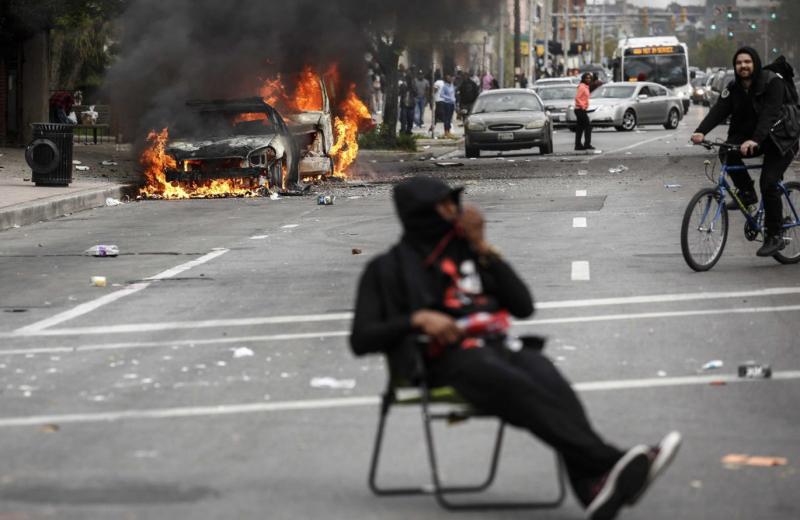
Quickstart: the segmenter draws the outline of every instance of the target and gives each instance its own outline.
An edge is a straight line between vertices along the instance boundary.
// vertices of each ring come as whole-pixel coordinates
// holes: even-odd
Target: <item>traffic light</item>
[[[716,23],[717,22],[712,22],[711,26],[710,24],[710,28],[712,31],[716,31],[718,27]]]
[[[726,14],[726,18],[729,20],[732,20],[733,18],[733,14],[732,9],[729,5],[727,8]]]
[[[756,22],[751,22],[749,25],[750,29],[754,31],[756,31],[758,28],[758,26]]]
[[[775,21],[777,18],[777,13],[773,11],[769,13],[769,19],[773,21]]]
[[[734,32],[732,30],[728,30],[727,35],[728,39],[731,40],[734,38]]]

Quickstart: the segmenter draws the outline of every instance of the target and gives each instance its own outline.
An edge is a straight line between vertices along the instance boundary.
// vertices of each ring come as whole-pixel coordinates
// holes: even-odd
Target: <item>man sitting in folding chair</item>
[[[563,458],[572,488],[591,519],[613,519],[622,507],[637,501],[657,475],[671,462],[680,444],[680,435],[675,431],[664,437],[658,446],[637,445],[624,452],[606,443],[593,429],[575,392],[549,359],[533,348],[508,349],[505,333],[510,326],[510,315],[523,319],[533,313],[533,299],[523,282],[484,237],[484,220],[478,208],[460,203],[462,188],[452,188],[437,179],[417,177],[395,186],[394,201],[404,232],[399,244],[370,262],[360,280],[350,345],[357,356],[379,351],[388,355],[391,367],[406,367],[410,375],[419,334],[431,339],[424,351],[425,372],[433,385],[447,385],[455,389],[474,408],[529,431],[547,443]]]

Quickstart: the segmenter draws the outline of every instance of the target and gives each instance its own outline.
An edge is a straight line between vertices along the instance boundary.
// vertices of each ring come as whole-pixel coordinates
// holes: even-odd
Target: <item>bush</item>
[[[380,125],[369,132],[359,135],[358,142],[360,148],[367,149],[394,150],[400,150],[412,152],[417,152],[417,147],[416,141],[419,137],[415,135],[400,134],[393,136],[384,135],[382,132],[382,126]]]

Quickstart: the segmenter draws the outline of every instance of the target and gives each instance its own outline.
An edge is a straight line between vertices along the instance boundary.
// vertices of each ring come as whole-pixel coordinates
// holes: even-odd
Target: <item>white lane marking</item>
[[[125,288],[103,296],[92,301],[86,302],[66,311],[24,327],[17,329],[15,333],[21,335],[40,332],[49,327],[88,313],[98,308],[140,291],[148,287],[150,282],[170,278],[185,271],[209,261],[229,251],[226,249],[216,249],[206,255],[167,270],[145,279],[146,281],[133,284]]]
[[[575,195],[577,197],[586,197],[587,195],[587,190],[576,190]]]
[[[268,236],[270,235],[256,235],[249,238],[252,240],[262,240],[270,237]]]
[[[315,410],[360,406],[376,406],[381,402],[378,396],[354,397],[288,401],[265,403],[254,403],[167,408],[144,410],[127,410],[91,413],[57,414],[35,416],[9,417],[0,419],[0,428],[54,424],[109,422],[131,419],[159,419],[178,418],[286,411]],[[574,384],[573,388],[579,392],[587,392],[702,385],[714,382],[758,384],[759,380],[738,378],[738,376],[720,374],[665,378],[658,378],[586,382]],[[785,381],[800,379],[800,371],[773,372],[772,379]]]
[[[40,331],[0,333],[0,338],[11,338],[23,336],[58,336],[133,333],[143,331],[155,331],[217,327],[252,326],[267,324],[283,324],[334,321],[349,321],[354,316],[352,312],[308,315],[259,317],[249,318],[149,323],[44,330]],[[536,310],[575,308],[620,305],[682,302],[704,300],[743,298],[752,298],[800,294],[800,287],[777,287],[764,289],[727,292],[680,293],[637,296],[541,302],[536,303]]]
[[[576,281],[586,281],[590,280],[590,267],[588,261],[572,261],[571,280]]]
[[[576,228],[586,228],[587,226],[587,218],[585,217],[574,217],[573,220],[573,227]]]
[[[177,346],[252,343],[275,341],[286,341],[306,339],[319,339],[350,336],[351,331],[346,330],[327,331],[231,337],[199,339],[191,339],[151,342],[127,342],[104,344],[91,344],[72,347],[48,347],[0,349],[0,355],[17,355],[69,353],[140,348],[153,348]],[[588,323],[606,321],[688,317],[729,314],[764,313],[800,311],[800,305],[759,307],[732,309],[718,309],[689,311],[657,312],[633,314],[618,314],[546,319],[524,320],[513,321],[514,326],[530,326],[553,325],[584,322]]]
[[[725,314],[763,313],[768,312],[785,312],[800,311],[800,305],[788,305],[789,306],[720,309],[678,311],[651,312],[647,313],[617,314],[575,317],[529,320],[514,321],[513,325],[533,325],[574,323],[603,321],[626,320],[703,316]]]
[[[605,152],[604,156],[605,155],[613,154],[619,152],[632,149],[639,146],[653,142],[658,141],[662,139],[661,137],[653,138],[635,143],[627,146]],[[600,155],[596,155],[589,158],[590,161],[601,157]]]
[[[283,226],[282,225],[281,229],[290,229],[295,228],[299,226],[299,224],[288,224]]]

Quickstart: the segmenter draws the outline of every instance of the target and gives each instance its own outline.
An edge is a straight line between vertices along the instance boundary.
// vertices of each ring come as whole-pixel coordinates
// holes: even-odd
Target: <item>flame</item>
[[[203,183],[190,183],[166,182],[166,169],[177,169],[177,164],[174,158],[167,154],[165,150],[168,139],[168,129],[164,128],[161,132],[150,131],[147,140],[151,145],[141,154],[140,163],[144,169],[146,184],[140,191],[140,195],[147,198],[178,199],[233,196],[251,197],[259,195],[253,179],[227,179],[213,180]]]
[[[371,115],[365,104],[361,101],[355,93],[355,85],[351,85],[347,97],[338,105],[338,111],[341,115],[334,118],[334,128],[336,136],[336,140],[330,151],[330,155],[335,158],[335,176],[342,177],[346,176],[345,172],[357,157],[359,148],[358,143],[358,132],[360,127],[372,121]]]

